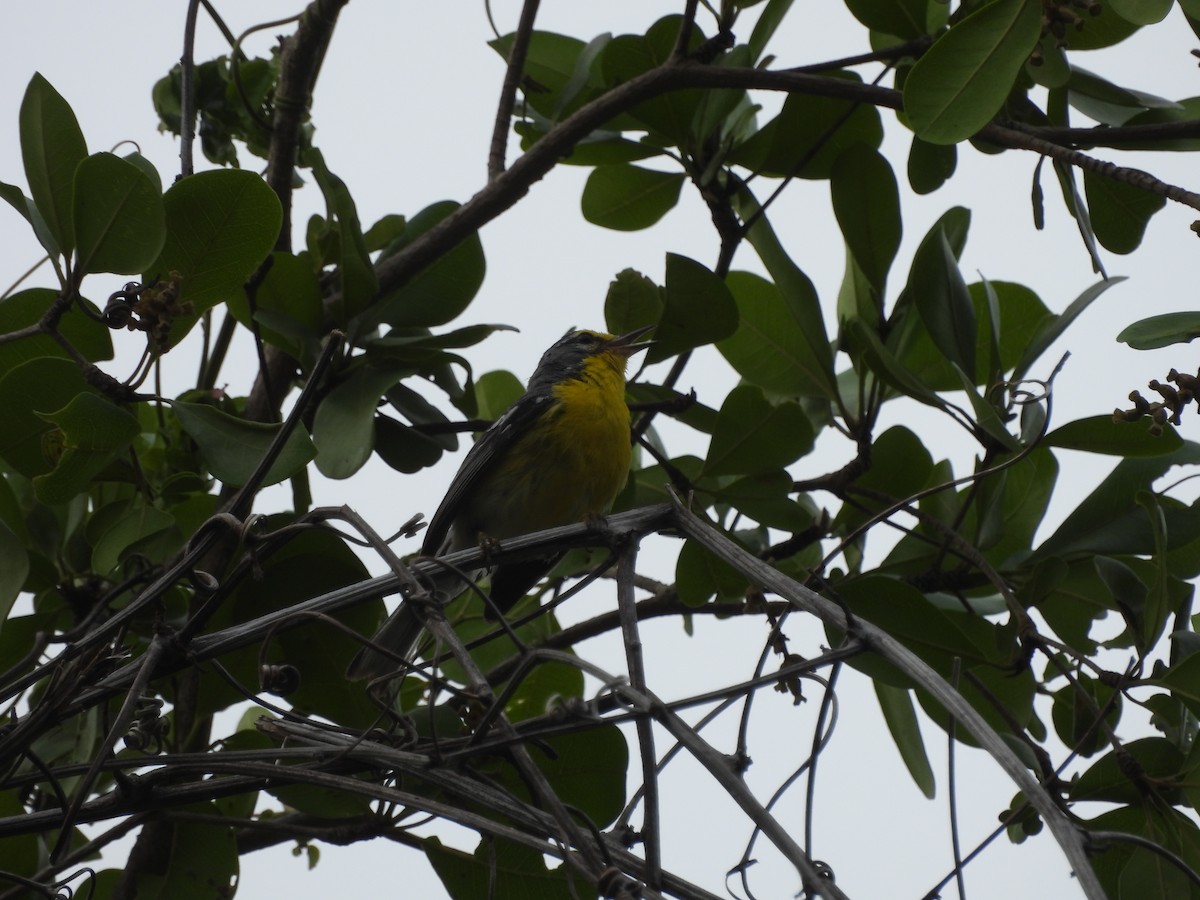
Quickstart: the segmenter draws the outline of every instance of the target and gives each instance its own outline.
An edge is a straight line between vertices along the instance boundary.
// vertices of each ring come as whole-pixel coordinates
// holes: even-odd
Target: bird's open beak
[[[639,342],[637,339],[653,329],[656,326],[652,324],[638,328],[619,336],[612,338],[605,347],[606,351],[615,353],[627,359],[634,354],[651,346],[654,341],[647,341]]]

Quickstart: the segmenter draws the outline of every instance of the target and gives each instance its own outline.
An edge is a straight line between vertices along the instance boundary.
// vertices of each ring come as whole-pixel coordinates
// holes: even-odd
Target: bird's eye
[[[578,337],[578,341],[581,345],[588,346],[596,346],[600,341],[599,337],[595,334],[591,332],[581,332]]]

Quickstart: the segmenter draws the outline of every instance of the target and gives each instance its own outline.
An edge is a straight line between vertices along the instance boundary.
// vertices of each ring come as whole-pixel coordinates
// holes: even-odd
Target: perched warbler
[[[432,556],[472,548],[489,539],[501,539],[577,522],[606,513],[626,481],[631,460],[630,415],[624,396],[627,358],[650,345],[636,340],[649,330],[649,326],[618,336],[587,330],[570,330],[544,353],[521,398],[488,428],[469,451],[426,531],[421,554]],[[411,659],[423,626],[411,603],[403,602],[374,635],[372,643],[391,652],[394,658],[366,645],[352,661],[346,674],[353,680],[374,677],[397,669],[395,657]],[[506,613],[555,563],[555,558],[501,564],[492,569],[489,616]],[[467,586],[460,577],[449,574],[435,578],[435,591],[452,598]]]

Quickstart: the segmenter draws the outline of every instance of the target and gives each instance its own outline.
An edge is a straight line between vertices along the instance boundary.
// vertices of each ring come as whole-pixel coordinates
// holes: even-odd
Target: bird
[[[572,327],[542,355],[523,395],[483,433],[467,454],[427,528],[420,554],[437,556],[540,530],[580,522],[606,514],[626,481],[631,461],[630,413],[625,401],[626,364],[630,357],[653,343],[637,340],[654,326],[646,326],[618,335]],[[396,658],[411,660],[424,626],[410,601],[403,601],[350,663],[346,676],[352,680],[375,678],[397,670]],[[507,612],[558,561],[558,556],[496,565],[492,570],[487,615],[493,619]],[[448,573],[434,577],[434,590],[450,600],[468,586],[461,576]],[[468,574],[477,579],[485,570]]]

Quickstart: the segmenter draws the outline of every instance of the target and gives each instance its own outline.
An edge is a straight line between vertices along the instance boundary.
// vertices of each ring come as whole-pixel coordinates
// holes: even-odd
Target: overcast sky
[[[468,198],[482,186],[503,62],[486,44],[491,35],[482,3],[399,4],[385,0],[355,0],[343,13],[313,102],[317,144],[355,196],[364,227],[388,212],[412,214],[436,200]],[[604,292],[614,273],[631,266],[661,281],[665,252],[683,253],[711,266],[718,248],[705,208],[686,190],[678,208],[651,230],[629,234],[603,231],[582,221],[578,200],[586,171],[563,166],[482,234],[489,269],[484,288],[462,321],[511,323],[521,333],[500,333],[467,353],[477,373],[505,367],[525,379],[543,348],[569,326],[601,327]],[[159,0],[46,1],[9,6],[0,47],[0,180],[24,184],[16,126],[22,91],[38,70],[72,103],[92,152],[134,141],[168,181],[178,171],[177,142],[156,132],[149,88],[180,57],[185,3]],[[942,731],[925,731],[939,781],[938,799],[927,803],[913,786],[883,728],[868,682],[848,673],[840,687],[841,719],[820,769],[815,856],[830,864],[851,897],[921,897],[950,866]],[[912,251],[930,224],[952,204],[973,209],[972,230],[961,265],[966,276],[1027,283],[1057,312],[1097,279],[1047,174],[1047,230],[1034,231],[1029,200],[1034,156],[1014,152],[988,157],[963,146],[955,179],[930,198],[903,193],[904,242],[890,282],[902,286]],[[1149,314],[1195,308],[1197,238],[1187,229],[1197,212],[1171,205],[1152,221],[1142,248],[1130,258],[1104,255],[1110,274],[1131,276],[1099,301],[1057,350],[1073,353],[1057,387],[1058,422],[1111,411],[1126,394],[1172,367],[1195,368],[1190,347],[1152,354],[1132,351],[1113,340],[1123,325]],[[244,859],[241,897],[438,896],[441,887],[418,854],[379,840],[351,848],[323,847],[321,863],[310,875],[285,846]],[[683,761],[667,770],[664,864],[717,893],[740,854],[750,829],[706,777]],[[651,684],[671,698],[747,677],[765,634],[761,622],[700,622],[693,638],[682,637],[678,622],[652,624],[645,634]],[[1081,63],[1123,85],[1178,99],[1199,93],[1191,32],[1176,12],[1169,24]],[[771,212],[779,236],[814,281],[831,319],[844,259],[824,183],[798,182]],[[452,475],[455,459],[418,478],[403,478],[375,461],[350,481],[314,485],[318,503],[350,503],[385,533],[416,511],[431,512]],[[1018,849],[1001,840],[967,871],[968,893],[975,900],[1019,896],[1072,897],[1073,882],[1051,838],[1044,835]],[[817,703],[800,708],[766,695],[758,707],[749,781],[765,799],[808,751]],[[867,34],[837,3],[799,4],[773,46],[781,66],[805,64],[867,50]],[[612,0],[601,5],[545,0],[538,27],[588,39],[601,32],[637,32],[683,4],[652,0]],[[959,753],[963,842],[967,849],[990,830],[1015,791],[982,754]],[[0,291],[37,260],[40,250],[17,214],[0,208]],[[716,406],[735,379],[718,355],[700,352],[680,383]],[[789,897],[799,888],[794,874],[760,840],[752,884],[760,898]],[[1186,156],[1098,153],[1101,157],[1146,169],[1164,180],[1199,189]],[[233,32],[295,12],[293,4],[263,0],[221,5]],[[1078,500],[1109,464],[1067,455],[1063,501]],[[169,394],[187,387],[195,371],[194,341],[166,361]],[[887,153],[903,187],[909,135],[884,112]],[[838,467],[849,448],[824,440],[818,454],[795,467],[801,478]],[[245,341],[240,359],[223,374],[231,394],[245,394],[253,368]],[[891,414],[930,438],[943,425],[911,404]],[[651,542],[649,573],[671,580],[673,542]],[[948,430],[937,447],[966,472],[974,449]],[[305,218],[324,205],[311,183],[296,194],[299,244]],[[794,650],[813,656],[824,638],[817,627],[793,625]],[[611,670],[623,670],[616,638],[583,651]],[[197,59],[227,50],[202,12]],[[798,788],[783,801],[781,816],[801,834],[803,791]],[[87,280],[84,294],[99,302],[126,279],[100,276]],[[491,4],[500,29],[512,30],[520,4],[506,0]],[[673,452],[704,452],[693,436],[666,426]],[[291,32],[291,24],[266,31],[247,42],[251,54],[264,55],[273,34]],[[594,595],[576,606],[580,619],[611,601],[611,595]],[[259,503],[260,512],[283,507],[288,497],[279,491]],[[762,269],[746,247],[734,268]],[[49,269],[28,283],[49,287]],[[137,352],[137,337],[114,337]]]

